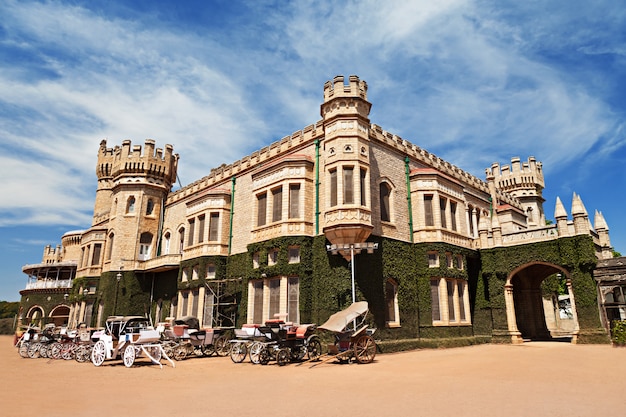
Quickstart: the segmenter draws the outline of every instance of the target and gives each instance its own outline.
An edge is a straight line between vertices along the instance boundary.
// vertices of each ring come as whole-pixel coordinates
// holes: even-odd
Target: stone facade
[[[251,246],[281,238],[325,236],[329,248],[351,261],[354,249],[380,238],[412,244],[446,244],[452,248],[446,259],[428,259],[423,262],[449,263],[448,267],[463,269],[463,251],[473,251],[479,258],[481,250],[542,242],[584,234],[592,237],[597,258],[612,258],[608,229],[601,213],[595,213],[595,230],[591,225],[581,199],[574,194],[571,221],[559,198],[555,214],[556,224],[546,225],[542,193],[544,182],[541,163],[531,157],[525,162],[513,157],[510,166],[495,164],[487,169],[484,181],[369,121],[368,85],[356,76],[338,76],[325,84],[320,120],[237,161],[212,169],[208,175],[174,192],[178,159],[171,145],[156,149],[154,140],[146,140],[143,147],[124,140],[121,147],[108,148],[105,140],[100,144],[96,171],[98,182],[91,228],[64,236],[62,246],[45,251],[42,263],[23,267],[31,280],[22,294],[22,321],[30,321],[36,308],[45,317],[50,311],[29,301],[37,290],[30,284],[49,280],[55,265],[73,265],[69,278],[71,285],[57,288],[66,298],[57,302],[70,310],[66,321],[72,326],[84,321],[97,326],[117,307],[120,288],[126,289],[131,275],[138,278],[138,293],[157,322],[170,316],[196,315],[204,325],[214,325],[219,311],[220,290],[217,281],[243,280],[246,311],[240,312],[238,321],[257,322],[279,314],[297,322],[303,307],[298,295],[307,277],[286,275],[245,277],[226,276],[219,267],[231,257],[246,255],[252,264],[273,265],[279,252],[251,252]],[[444,279],[436,284],[432,302],[446,313],[432,325],[454,323],[453,317],[465,316],[457,325],[471,326],[468,279],[451,288]],[[385,321],[391,327],[402,326],[392,281],[384,292],[393,319]],[[517,333],[512,294],[507,303],[511,335]],[[288,263],[299,263],[300,247],[288,247]],[[114,286],[115,302],[103,294]]]

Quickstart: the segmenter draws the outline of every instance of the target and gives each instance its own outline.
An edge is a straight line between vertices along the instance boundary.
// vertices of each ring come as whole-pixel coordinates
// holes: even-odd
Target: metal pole
[[[351,270],[352,290],[352,302],[354,303],[356,302],[355,291],[355,280],[354,259],[354,245],[350,245],[351,261]]]

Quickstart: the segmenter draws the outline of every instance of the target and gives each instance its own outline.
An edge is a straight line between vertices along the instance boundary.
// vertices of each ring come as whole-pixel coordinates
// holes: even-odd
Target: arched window
[[[113,249],[114,239],[114,233],[110,233],[108,237],[108,242],[106,256],[106,261],[111,260],[112,253]]]
[[[139,258],[140,261],[144,261],[150,259],[151,253],[151,245],[153,236],[150,232],[145,232],[140,235]]]
[[[147,203],[146,210],[146,215],[152,215],[154,210],[154,201],[151,199],[149,199]]]
[[[178,253],[182,254],[183,252],[185,235],[185,231],[184,227],[181,227],[178,232],[179,234],[179,251]]]
[[[130,196],[127,201],[126,209],[126,213],[128,214],[130,213],[134,213],[135,207],[135,201],[136,201],[134,196]]]
[[[164,238],[164,246],[163,253],[164,255],[168,255],[170,252],[170,245],[171,235],[169,231],[165,233]]]
[[[390,206],[390,202],[391,188],[388,183],[382,182],[380,185],[380,211],[381,221],[390,222],[391,220]]]
[[[400,325],[399,314],[399,310],[397,297],[398,291],[398,285],[392,278],[386,280],[385,287],[385,291],[387,320],[387,325],[391,327],[396,327]]]

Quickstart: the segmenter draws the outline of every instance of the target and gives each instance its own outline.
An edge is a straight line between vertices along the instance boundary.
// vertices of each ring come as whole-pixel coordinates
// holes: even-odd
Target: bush
[[[13,334],[15,329],[13,327],[14,322],[14,318],[2,318],[4,319],[0,319],[0,334],[6,335],[9,334]]]
[[[612,335],[612,342],[617,345],[626,345],[626,319],[621,321],[617,321],[613,322]]]

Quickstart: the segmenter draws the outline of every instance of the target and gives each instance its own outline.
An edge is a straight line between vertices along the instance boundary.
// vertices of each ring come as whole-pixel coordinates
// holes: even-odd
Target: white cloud
[[[503,13],[495,3],[450,0],[443,2],[395,2],[388,8],[377,2],[299,2],[269,10],[265,4],[252,3],[253,26],[229,32],[231,44],[222,43],[224,36],[211,30],[188,31],[181,25],[159,24],[158,15],[148,12],[143,19],[124,18],[60,3],[7,2],[0,10],[6,18],[4,47],[18,49],[30,57],[26,65],[0,64],[0,99],[11,109],[0,132],[0,147],[11,150],[3,156],[4,173],[12,179],[1,189],[19,194],[22,208],[17,212],[14,202],[0,202],[0,209],[12,211],[3,224],[54,221],[65,213],[88,220],[95,186],[94,168],[98,143],[105,137],[111,147],[128,138],[138,145],[152,137],[160,148],[170,142],[181,155],[179,172],[184,185],[197,180],[219,164],[231,162],[319,119],[323,82],[338,74],[357,74],[368,82],[373,106],[372,121],[478,175],[495,160],[506,161],[515,154],[523,158],[531,154],[555,166],[579,158],[604,139],[613,151],[623,146],[623,134],[614,133],[617,115],[576,75],[540,56],[536,50],[549,34],[555,33],[555,43],[567,36],[555,26],[570,18],[553,19],[523,6],[520,13]],[[581,50],[600,51],[600,46],[580,44]],[[36,196],[46,198],[46,217]],[[478,157],[467,150],[471,147],[486,151]],[[35,161],[24,169],[24,158]],[[606,47],[619,50],[615,43]]]

